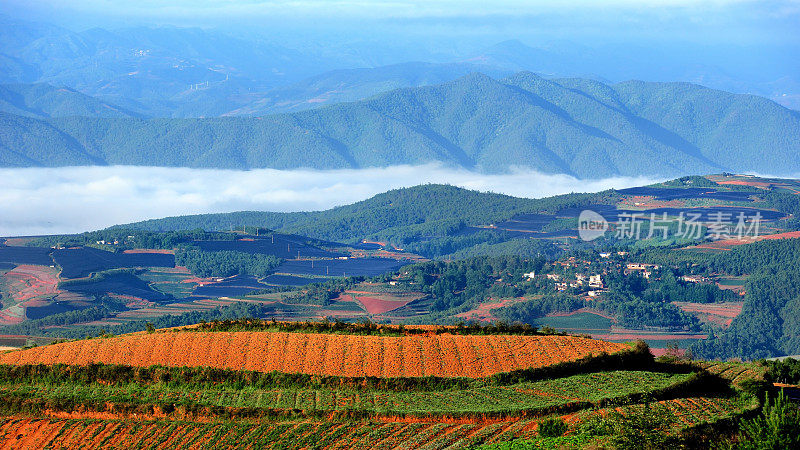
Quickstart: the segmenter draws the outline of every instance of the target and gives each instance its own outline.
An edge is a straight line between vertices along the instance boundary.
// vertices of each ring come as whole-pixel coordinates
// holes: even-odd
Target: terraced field
[[[541,439],[538,428],[544,419],[561,418],[568,427],[564,442],[569,443],[587,421],[619,412],[623,417],[643,408],[646,400],[675,418],[675,433],[742,414],[758,406],[757,398],[729,388],[729,383],[764,375],[747,364],[719,363],[657,363],[644,345],[615,344],[581,337],[533,334],[529,329],[501,333],[494,329],[419,326],[406,328],[379,326],[328,324],[312,325],[330,332],[308,332],[311,324],[234,321],[120,336],[87,339],[7,352],[0,355],[0,448],[319,448],[323,449],[462,448],[508,441]],[[264,331],[231,331],[252,326],[264,327]]]

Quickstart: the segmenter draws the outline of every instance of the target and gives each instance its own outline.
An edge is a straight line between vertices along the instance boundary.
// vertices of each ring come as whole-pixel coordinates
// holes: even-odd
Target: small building
[[[694,283],[706,283],[710,282],[710,279],[706,277],[699,275],[684,275],[683,277],[682,275],[682,280],[687,282]]]
[[[659,270],[660,266],[655,264],[633,263],[627,263],[624,272],[626,276],[634,272],[641,272],[645,278],[649,278],[653,270]]]
[[[524,278],[531,279],[531,280],[535,278],[535,273],[536,272],[532,271],[528,273],[524,273],[523,276]]]

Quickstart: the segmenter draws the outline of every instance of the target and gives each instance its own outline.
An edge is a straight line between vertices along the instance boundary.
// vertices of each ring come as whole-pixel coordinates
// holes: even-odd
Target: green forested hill
[[[107,117],[133,117],[137,115],[116,105],[107,103],[69,88],[57,87],[42,83],[34,84],[0,84],[0,111],[25,116],[42,118],[68,116]]]
[[[614,195],[611,191],[592,194],[570,194],[541,199],[518,198],[500,194],[472,191],[452,186],[431,184],[392,190],[360,202],[323,211],[282,213],[252,211],[172,217],[152,220],[121,226],[152,231],[170,231],[202,228],[208,230],[223,230],[245,226],[259,226],[316,238],[337,241],[353,241],[365,238],[381,240],[406,246],[410,250],[432,257],[450,253],[482,242],[507,241],[510,237],[488,232],[484,235],[463,235],[466,227],[486,224],[511,218],[516,214],[528,212],[555,212],[564,208],[582,206],[592,202],[602,201]]]
[[[366,100],[295,113],[251,118],[238,117],[203,119],[63,118],[35,119],[0,113],[0,162],[5,166],[59,166],[85,163],[234,168],[351,168],[434,162],[483,171],[500,171],[516,165],[551,173],[565,173],[586,178],[619,175],[671,175],[728,171],[774,172],[778,168],[788,173],[800,170],[800,140],[800,114],[759,97],[731,94],[685,83],[655,83],[633,82],[610,85],[583,79],[546,80],[528,72],[500,81],[475,73],[441,85],[395,90]]]
[[[600,198],[606,193],[592,194],[571,194],[540,199],[519,198],[495,193],[474,191],[448,185],[430,184],[392,190],[359,202],[322,211],[285,213],[254,211],[170,217],[145,221],[125,226],[154,231],[170,231],[202,228],[208,230],[224,230],[230,227],[261,226],[331,240],[344,240],[367,236],[394,228],[437,223],[467,223],[471,225],[478,225],[509,218],[517,213],[539,211],[554,212],[565,207],[585,204],[588,198]]]

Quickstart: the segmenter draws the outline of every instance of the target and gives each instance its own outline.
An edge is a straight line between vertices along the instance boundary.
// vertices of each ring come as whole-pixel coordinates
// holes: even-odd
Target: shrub
[[[767,400],[760,416],[740,423],[740,433],[737,440],[721,446],[721,448],[744,450],[776,450],[796,448],[800,448],[800,408],[788,401],[782,390],[774,401]]]
[[[546,437],[556,437],[561,436],[567,431],[568,427],[566,423],[559,417],[554,417],[543,420],[539,424],[538,431],[541,436]]]
[[[646,403],[642,409],[629,409],[623,414],[617,413],[612,416],[612,421],[616,422],[615,427],[615,433],[611,441],[614,447],[619,450],[635,449],[640,450],[671,449],[677,447],[677,438],[671,434],[677,419],[665,409]]]

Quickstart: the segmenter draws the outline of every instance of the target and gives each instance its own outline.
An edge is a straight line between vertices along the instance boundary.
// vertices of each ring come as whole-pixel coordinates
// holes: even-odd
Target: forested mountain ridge
[[[136,113],[65,87],[57,87],[42,83],[34,84],[0,84],[0,111],[25,116],[43,118],[72,116],[95,117],[139,117]]]
[[[738,171],[774,172],[777,166],[788,173],[800,170],[800,162],[794,157],[800,150],[800,114],[763,98],[726,93],[686,83],[629,82],[610,85],[586,79],[547,80],[525,71],[501,81],[476,73],[435,86],[399,89],[365,100],[295,113],[251,118],[176,119],[28,118],[0,113],[0,166],[54,166],[92,164],[113,164],[233,168],[309,168],[322,169],[371,167],[436,162],[477,171],[500,172],[516,165],[548,173],[564,173],[584,178],[624,175],[678,175],[703,172]]]
[[[613,195],[612,191],[590,194],[569,194],[540,199],[521,198],[489,192],[480,192],[448,185],[430,184],[391,190],[362,201],[321,211],[287,213],[256,211],[180,216],[149,220],[120,226],[151,231],[172,231],[194,229],[223,230],[245,226],[260,226],[327,240],[352,240],[358,237],[369,237],[386,236],[394,230],[417,227],[423,235],[426,227],[457,228],[464,225],[483,225],[493,221],[506,220],[516,214],[530,212],[555,212],[563,208],[580,206]]]

